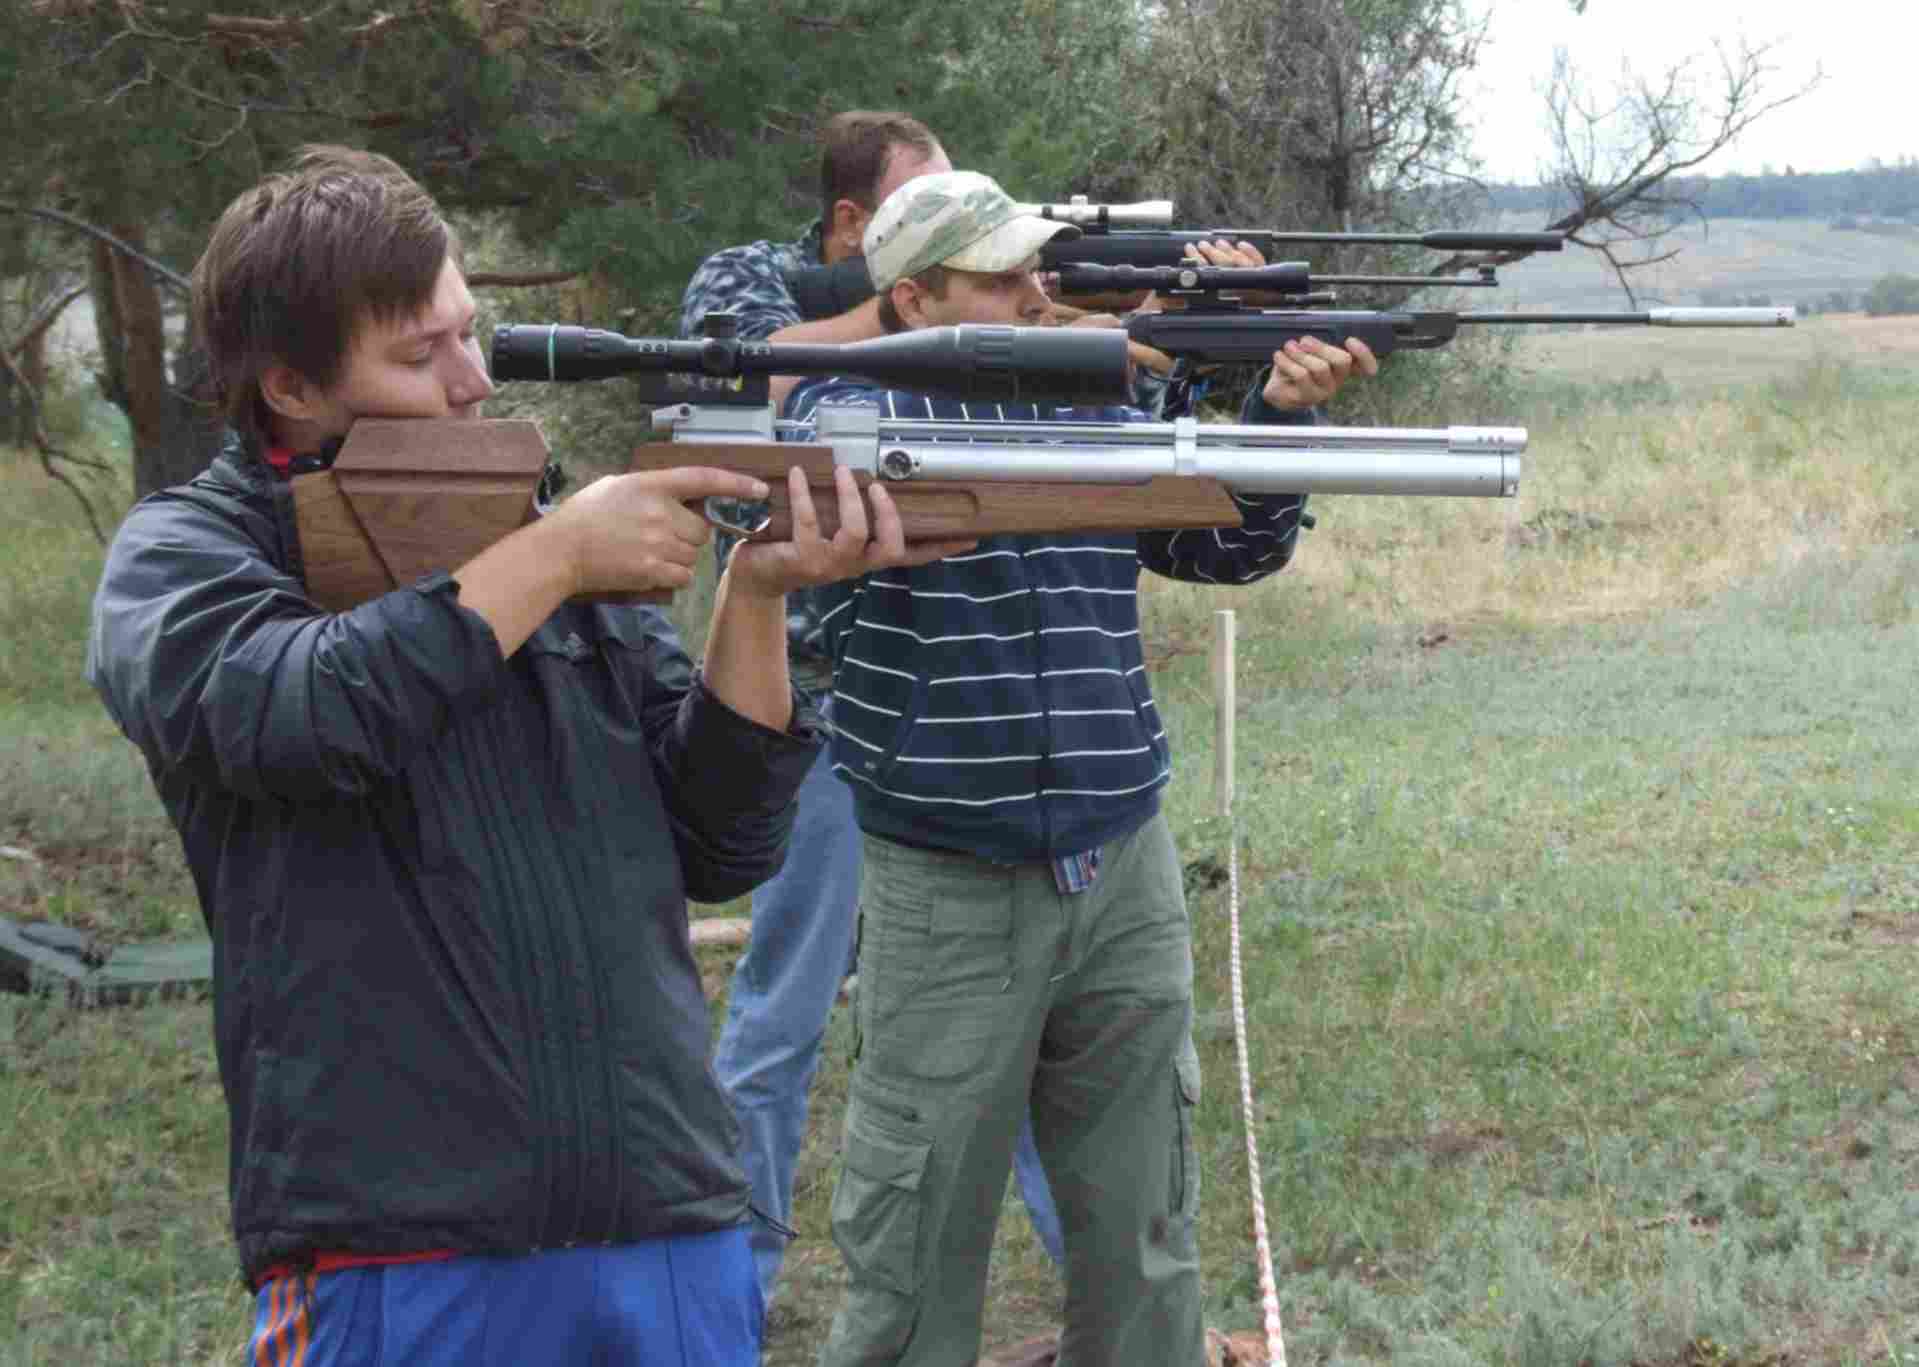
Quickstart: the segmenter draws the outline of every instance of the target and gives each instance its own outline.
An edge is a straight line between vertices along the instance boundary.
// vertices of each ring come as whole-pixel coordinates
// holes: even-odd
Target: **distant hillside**
[[[1837,229],[1821,221],[1733,219],[1676,226],[1659,250],[1678,249],[1676,259],[1631,273],[1642,306],[1767,303],[1829,310],[1837,294],[1848,308],[1858,308],[1858,297],[1881,277],[1894,272],[1919,276],[1919,230],[1874,233]],[[1473,297],[1473,308],[1621,309],[1629,306],[1610,269],[1599,254],[1569,245],[1562,253],[1542,254],[1501,270],[1502,289]],[[1512,213],[1502,216],[1497,226],[1508,229],[1539,228],[1546,220],[1538,214]]]
[[[1919,161],[1907,159],[1899,165],[1825,173],[1741,175],[1675,178],[1662,187],[1662,194],[1695,204],[1708,219],[1815,219],[1837,223],[1866,224],[1879,221],[1919,223]],[[1563,214],[1571,204],[1556,187],[1506,185],[1492,187],[1493,208],[1502,213],[1524,213],[1548,221]]]

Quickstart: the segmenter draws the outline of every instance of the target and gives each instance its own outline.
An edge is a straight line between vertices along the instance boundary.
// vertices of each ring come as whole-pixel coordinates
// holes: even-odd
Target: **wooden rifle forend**
[[[1207,478],[1159,477],[1133,482],[1048,482],[995,479],[883,481],[899,514],[906,541],[965,539],[1015,533],[1169,530],[1242,526],[1242,514],[1222,484]],[[792,521],[787,490],[788,471],[796,465],[804,471],[822,536],[831,538],[841,526],[832,449],[822,443],[702,443],[651,442],[636,449],[631,470],[661,470],[685,466],[712,466],[750,475],[769,486],[770,522],[749,540],[766,541],[791,539]],[[854,472],[862,492],[874,481],[868,473]],[[872,506],[867,500],[868,526],[872,526]]]

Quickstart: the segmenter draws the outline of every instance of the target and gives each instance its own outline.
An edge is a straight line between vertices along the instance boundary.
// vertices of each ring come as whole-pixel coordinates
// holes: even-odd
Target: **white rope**
[[[1286,1357],[1266,1217],[1261,1170],[1255,1133],[1242,972],[1237,822],[1228,808],[1229,836],[1230,970],[1233,1021],[1252,1201],[1254,1229],[1267,1356],[1270,1367],[1286,1367]]]

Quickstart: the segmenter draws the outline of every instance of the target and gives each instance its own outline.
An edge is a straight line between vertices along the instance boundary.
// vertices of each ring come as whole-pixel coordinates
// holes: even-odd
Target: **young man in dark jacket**
[[[851,1279],[822,1364],[968,1364],[977,1356],[986,1267],[1014,1138],[1028,1109],[1065,1232],[1067,1291],[1061,1367],[1199,1367],[1204,1346],[1195,1230],[1198,1178],[1191,1127],[1200,1079],[1191,1036],[1191,954],[1179,862],[1158,802],[1172,764],[1142,658],[1136,592],[1140,568],[1198,582],[1247,583],[1283,568],[1293,552],[1303,496],[1238,497],[1244,527],[1214,532],[999,536],[921,569],[879,572],[820,592],[835,671],[833,770],[848,783],[864,838],[857,1025],[862,1043],[850,1091],[833,1228]],[[889,327],[1029,322],[1045,311],[1035,253],[1063,225],[1024,215],[988,177],[960,171],[912,180],[881,205],[864,235],[866,256]],[[786,417],[808,419],[826,402],[874,402],[890,417],[1022,421],[1140,421],[1140,412],[961,403],[836,380],[787,382]],[[1362,342],[1288,345],[1246,400],[1244,422],[1302,422],[1350,376],[1377,368]]]
[[[784,665],[784,590],[914,558],[884,500],[875,500],[872,542],[850,481],[839,491],[854,534],[741,551],[721,586],[704,671],[695,673],[659,613],[568,600],[687,584],[708,532],[686,500],[754,494],[757,482],[705,468],[606,478],[472,559],[341,613],[325,613],[306,596],[288,474],[324,467],[357,417],[470,419],[490,392],[456,239],[427,195],[387,159],[319,147],[231,204],[194,273],[194,309],[236,432],[205,474],[136,506],[116,535],[94,603],[87,672],[117,722],[141,750],[182,841],[215,946],[215,1038],[230,1114],[230,1197],[243,1275],[260,1297],[252,1359],[310,1363],[756,1362],[760,1316],[732,1118],[707,1065],[708,1018],[688,942],[686,901],[736,897],[779,867],[796,791],[819,742],[795,704]]]

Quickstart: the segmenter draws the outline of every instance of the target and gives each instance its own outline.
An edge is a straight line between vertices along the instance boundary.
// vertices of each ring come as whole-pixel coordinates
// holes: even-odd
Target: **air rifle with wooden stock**
[[[656,383],[672,371],[661,348],[684,348],[680,355],[739,355],[759,374],[838,375],[976,402],[1035,399],[1065,404],[1122,404],[1128,399],[1130,374],[1124,336],[1114,329],[1041,329],[981,326],[925,330],[836,346],[741,342],[711,335],[692,342],[658,343],[583,329],[536,325],[499,328],[492,351],[495,378],[561,381],[633,372],[654,377],[652,422],[671,439],[638,448],[632,470],[710,463],[752,474],[775,491],[753,526],[731,528],[765,540],[791,535],[782,482],[792,465],[805,469],[825,534],[837,528],[833,469],[848,465],[862,485],[884,479],[910,541],[1040,531],[1132,530],[1239,525],[1240,516],[1227,493],[1319,492],[1494,497],[1515,495],[1526,432],[1510,428],[1399,429],[1200,424],[1191,418],[1165,423],[1023,422],[881,418],[875,405],[824,405],[809,423],[778,422],[762,391],[706,387],[692,394]],[[974,336],[1006,360],[997,368],[955,372],[943,359],[953,347],[922,340],[947,331]],[[714,314],[707,326],[724,331],[731,317]]]
[[[791,536],[786,471],[803,469],[824,534],[838,530],[835,467],[850,466],[862,487],[883,479],[910,541],[1007,533],[1194,529],[1241,525],[1231,492],[1515,497],[1528,434],[1517,428],[1388,429],[1252,425],[898,420],[881,418],[874,406],[828,405],[808,424],[777,421],[765,387],[769,375],[839,375],[985,404],[1007,401],[1092,405],[1125,403],[1131,378],[1125,335],[1116,329],[936,328],[840,345],[784,345],[727,337],[730,315],[713,315],[701,340],[647,339],[560,325],[503,325],[490,348],[494,379],[563,382],[634,376],[665,439],[636,449],[629,470],[715,465],[755,476],[773,491],[763,505],[711,500],[700,510],[717,525],[759,540]],[[548,452],[535,424],[526,420],[362,421],[353,427],[329,471],[295,478],[295,500],[309,592],[320,605],[340,611],[434,570],[451,569],[534,517]]]

